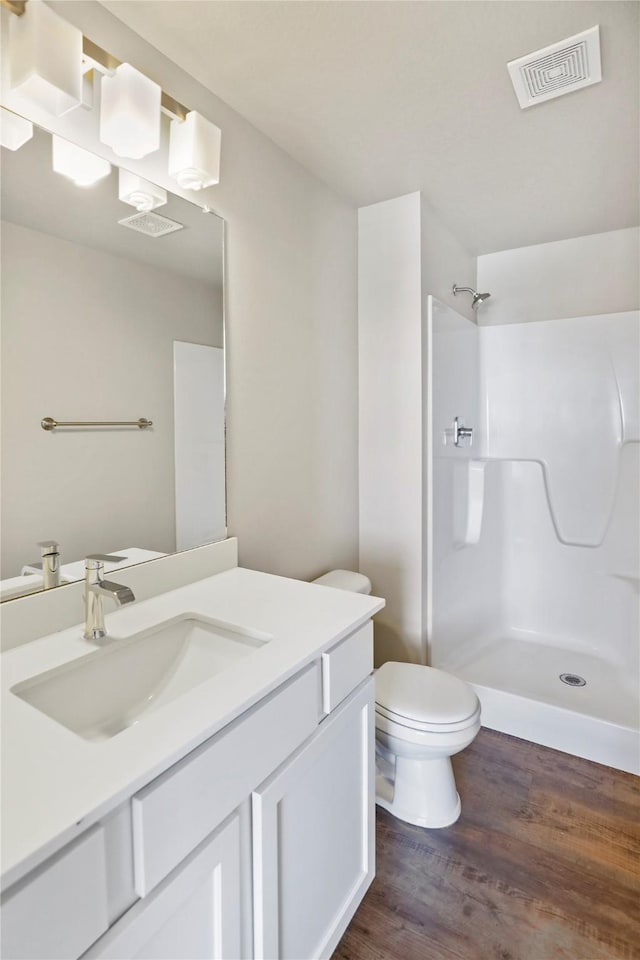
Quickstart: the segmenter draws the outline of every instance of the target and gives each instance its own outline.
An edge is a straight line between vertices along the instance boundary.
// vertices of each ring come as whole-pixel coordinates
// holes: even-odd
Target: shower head
[[[460,292],[467,292],[471,293],[473,298],[472,303],[472,308],[476,309],[478,305],[489,298],[491,294],[487,292],[479,293],[472,288],[460,286],[454,284],[452,290],[453,294],[456,295]]]
[[[475,293],[472,303],[472,307],[476,307],[480,303],[488,299],[492,294],[485,292],[483,293]]]

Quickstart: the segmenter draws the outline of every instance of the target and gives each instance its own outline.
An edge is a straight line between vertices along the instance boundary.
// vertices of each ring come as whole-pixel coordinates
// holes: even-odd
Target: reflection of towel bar
[[[116,427],[133,426],[142,429],[153,426],[153,421],[143,418],[133,421],[66,421],[68,422],[57,421],[49,417],[46,417],[41,420],[41,426],[44,431],[52,431],[59,427]]]

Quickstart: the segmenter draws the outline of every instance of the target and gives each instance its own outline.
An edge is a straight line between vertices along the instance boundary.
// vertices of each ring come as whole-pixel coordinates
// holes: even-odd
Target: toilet
[[[400,819],[424,827],[437,828],[449,826],[460,817],[461,801],[457,792],[450,758],[471,744],[480,729],[480,703],[472,688],[465,682],[441,670],[417,664],[389,662],[381,666],[375,676],[375,713],[377,768],[376,783],[376,802]]]
[[[456,787],[450,758],[471,744],[480,729],[480,701],[469,684],[441,670],[413,663],[386,662],[375,673],[376,803],[401,820],[427,828],[442,828],[452,824],[460,817],[461,803]],[[364,575],[350,571],[334,570],[312,582],[326,586],[363,593],[371,593],[371,582]]]

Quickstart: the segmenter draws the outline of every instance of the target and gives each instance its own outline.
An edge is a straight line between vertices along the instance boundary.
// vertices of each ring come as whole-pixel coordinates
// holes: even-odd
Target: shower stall
[[[430,296],[426,324],[428,342],[425,511],[427,523],[427,628],[430,663],[472,683],[481,700],[484,725],[623,770],[640,773],[640,315],[639,311],[479,327]]]

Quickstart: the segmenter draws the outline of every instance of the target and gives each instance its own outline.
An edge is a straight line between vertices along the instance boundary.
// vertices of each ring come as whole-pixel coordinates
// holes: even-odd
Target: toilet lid
[[[441,670],[416,664],[388,662],[378,669],[375,676],[375,702],[388,717],[398,716],[400,723],[410,721],[424,725],[445,724],[455,724],[472,716],[478,710],[479,702],[474,690],[465,682]]]

